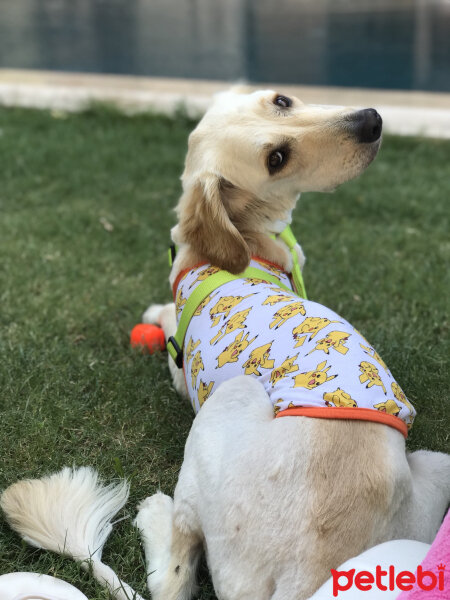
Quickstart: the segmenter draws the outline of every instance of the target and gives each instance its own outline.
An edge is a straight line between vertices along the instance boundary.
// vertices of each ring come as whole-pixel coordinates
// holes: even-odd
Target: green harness
[[[293,293],[291,289],[281,283],[279,279],[258,268],[249,267],[239,274],[234,275],[224,270],[215,273],[199,284],[188,298],[181,315],[175,336],[170,336],[167,341],[167,350],[179,369],[183,367],[183,350],[185,335],[192,317],[194,313],[203,300],[215,290],[226,283],[239,279],[256,278],[275,285],[283,290]],[[295,250],[296,240],[290,227],[288,225],[278,237],[287,245],[293,259],[292,277],[297,295],[307,300],[305,288],[297,254]],[[169,250],[169,264],[171,265],[175,255],[175,246]]]

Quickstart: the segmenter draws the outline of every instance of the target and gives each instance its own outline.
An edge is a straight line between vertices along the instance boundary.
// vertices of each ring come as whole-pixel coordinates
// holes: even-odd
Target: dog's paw
[[[138,511],[144,511],[161,510],[159,509],[165,510],[172,509],[173,500],[170,496],[166,495],[159,491],[157,493],[147,497],[139,503],[137,507]]]
[[[142,316],[142,323],[160,325],[160,316],[163,309],[165,305],[159,304],[151,304],[147,309]]]
[[[170,552],[172,536],[172,527],[173,499],[159,492],[152,496],[148,497],[139,504],[138,509],[138,513],[134,521],[134,525],[139,529],[143,544],[147,562],[148,576],[148,585],[153,594],[160,586],[167,568],[170,561]]]
[[[172,524],[173,504],[172,498],[159,492],[144,499],[138,506],[138,513],[134,521],[134,525],[139,529],[142,535],[146,538],[154,539],[155,537],[170,536]]]

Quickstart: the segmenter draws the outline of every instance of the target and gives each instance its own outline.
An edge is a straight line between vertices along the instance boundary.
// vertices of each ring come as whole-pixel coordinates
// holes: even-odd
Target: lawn
[[[172,494],[183,457],[183,448],[192,420],[191,410],[173,391],[164,354],[144,357],[129,348],[129,332],[149,303],[169,301],[167,248],[178,195],[187,136],[194,124],[181,114],[173,119],[149,115],[125,117],[103,107],[74,115],[0,108],[0,391],[0,490],[20,478],[47,474],[67,465],[94,465],[106,480],[124,475],[131,479],[131,497],[127,506],[106,547],[103,559],[146,598],[144,561],[137,534],[130,523],[138,501],[159,489]],[[410,449],[449,450],[450,413],[449,330],[449,260],[450,142],[386,136],[378,158],[364,175],[331,194],[304,194],[292,224],[307,256],[305,280],[310,298],[326,304],[347,318],[375,345],[419,413],[407,444]],[[80,588],[92,600],[105,600],[109,595],[72,561],[25,546],[0,518],[0,574],[12,571],[36,571],[64,578]],[[201,600],[215,598],[203,567]]]

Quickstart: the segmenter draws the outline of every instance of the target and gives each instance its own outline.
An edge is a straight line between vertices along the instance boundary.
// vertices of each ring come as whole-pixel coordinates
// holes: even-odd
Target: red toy
[[[139,348],[143,351],[152,354],[157,351],[161,351],[165,349],[165,339],[163,329],[155,325],[142,323],[137,325],[131,330],[130,341],[132,347]]]

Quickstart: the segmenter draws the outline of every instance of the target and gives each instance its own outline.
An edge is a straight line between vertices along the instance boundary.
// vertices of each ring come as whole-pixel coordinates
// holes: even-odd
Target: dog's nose
[[[351,124],[351,127],[359,143],[371,143],[376,141],[380,138],[382,129],[382,118],[376,110],[372,108],[369,108],[358,111],[347,117]]]

